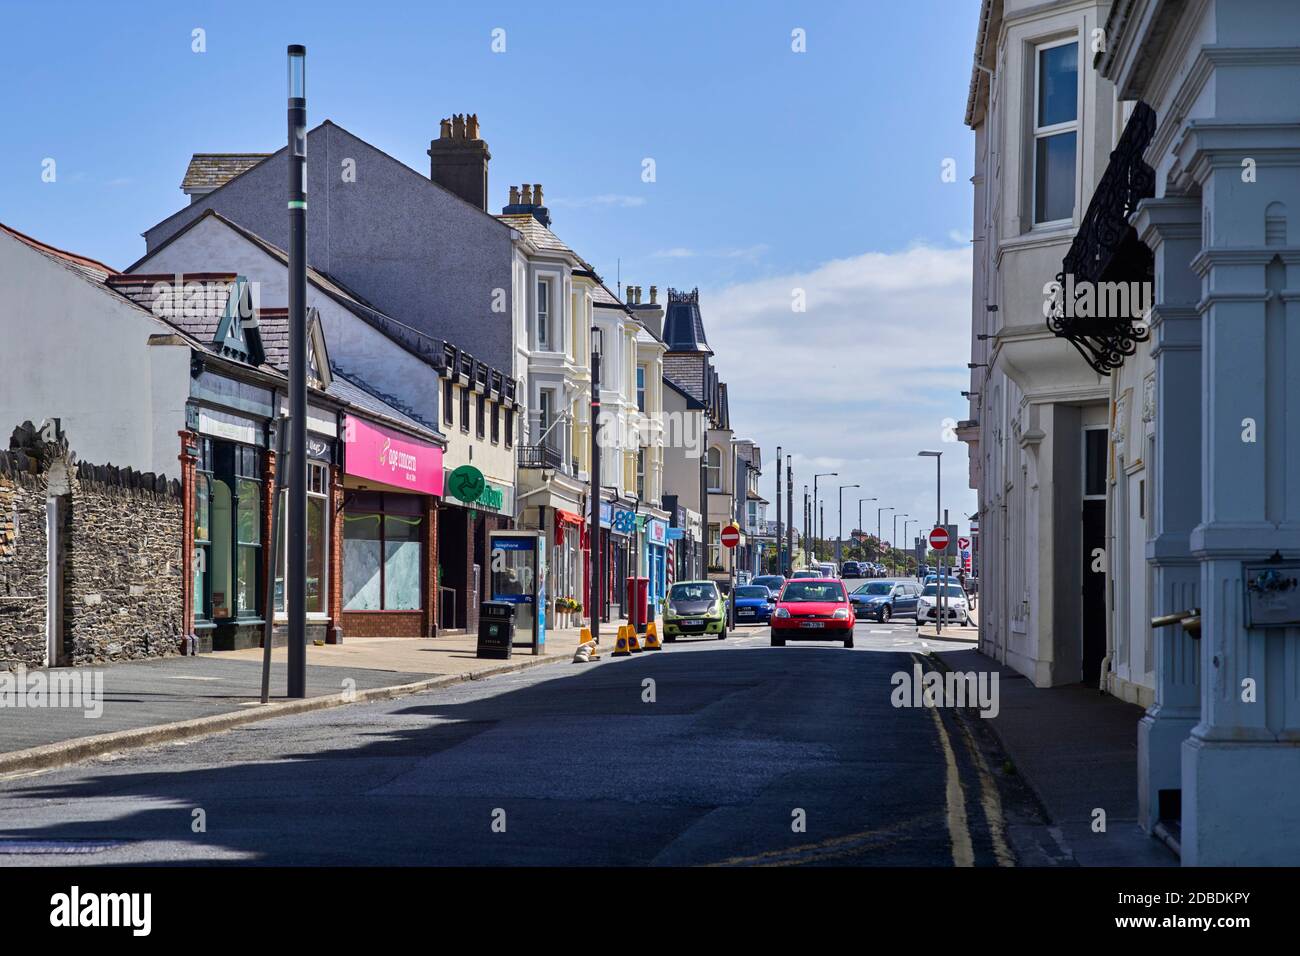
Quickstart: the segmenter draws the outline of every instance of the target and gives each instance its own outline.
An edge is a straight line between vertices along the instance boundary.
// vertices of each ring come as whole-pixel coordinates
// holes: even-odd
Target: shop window
[[[238,446],[235,457],[236,489],[236,604],[236,613],[242,617],[257,617],[259,609],[257,599],[260,576],[260,565],[262,518],[262,485],[258,449],[246,446]]]
[[[422,607],[423,523],[423,500],[416,496],[380,493],[357,493],[349,499],[343,527],[344,555],[343,605],[347,611],[399,611],[418,610]]]
[[[193,562],[195,619],[210,619],[211,611],[208,589],[212,544],[212,466],[211,440],[205,438],[200,440],[195,480],[194,547]]]
[[[306,613],[322,615],[326,613],[329,501],[330,477],[328,464],[308,461],[307,510]],[[286,502],[282,500],[280,510],[279,536],[277,544],[277,556],[275,595],[275,611],[281,615],[285,612],[284,582],[288,559],[286,536],[287,522]]]
[[[195,523],[194,588],[196,621],[218,622],[234,618],[255,618],[260,615],[262,492],[260,451],[253,447],[205,438],[201,439],[195,479]]]

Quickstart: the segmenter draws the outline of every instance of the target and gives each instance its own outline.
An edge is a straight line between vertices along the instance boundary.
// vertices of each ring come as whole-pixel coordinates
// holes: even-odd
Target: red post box
[[[629,621],[634,625],[639,633],[644,632],[648,619],[648,602],[649,578],[640,576],[626,578]]]

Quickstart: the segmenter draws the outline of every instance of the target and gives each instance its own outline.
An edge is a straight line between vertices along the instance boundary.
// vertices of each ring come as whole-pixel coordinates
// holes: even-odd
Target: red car
[[[783,588],[771,617],[771,646],[784,646],[787,640],[818,640],[843,641],[845,648],[852,648],[856,616],[842,581],[834,578],[799,578],[788,581]]]

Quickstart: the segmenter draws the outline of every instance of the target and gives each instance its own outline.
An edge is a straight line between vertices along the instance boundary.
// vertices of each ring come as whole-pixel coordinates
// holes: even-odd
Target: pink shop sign
[[[443,452],[438,446],[412,439],[347,414],[345,418],[345,461],[347,474],[423,494],[441,496],[443,492]]]

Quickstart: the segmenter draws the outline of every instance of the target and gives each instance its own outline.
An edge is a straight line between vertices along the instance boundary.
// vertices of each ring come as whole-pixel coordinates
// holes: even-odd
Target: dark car
[[[864,564],[857,561],[845,561],[842,567],[841,577],[845,578],[858,578],[867,576]]]
[[[884,623],[897,616],[916,616],[920,589],[916,584],[898,580],[876,580],[861,585],[848,596],[857,615]]]
[[[779,594],[787,579],[782,575],[762,575],[754,578],[750,583],[752,585],[765,587],[775,595]]]

